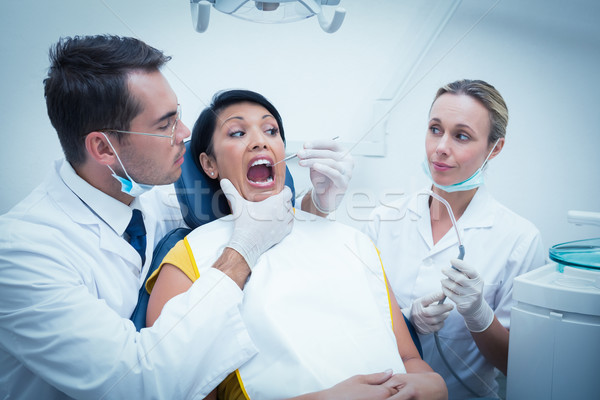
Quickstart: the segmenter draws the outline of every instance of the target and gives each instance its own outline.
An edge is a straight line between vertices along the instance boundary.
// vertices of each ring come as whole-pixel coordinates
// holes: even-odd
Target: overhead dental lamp
[[[302,20],[316,15],[322,29],[328,33],[336,32],[343,22],[345,15],[345,10],[340,7],[336,8],[333,16],[330,20],[324,16],[322,6],[337,6],[341,0],[267,0],[263,1],[247,0],[190,0],[192,19],[195,30],[200,33],[204,32],[208,27],[211,6],[221,12],[249,21],[263,23],[284,23]]]

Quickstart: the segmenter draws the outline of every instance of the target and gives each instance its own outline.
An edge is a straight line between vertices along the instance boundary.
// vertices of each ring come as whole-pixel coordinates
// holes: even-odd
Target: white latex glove
[[[417,299],[413,303],[411,309],[410,320],[418,333],[423,334],[433,333],[439,331],[443,326],[445,320],[454,306],[448,303],[438,304],[440,300],[445,298],[444,294],[442,291],[430,294]]]
[[[494,313],[490,306],[483,298],[483,291],[484,283],[477,271],[462,260],[454,259],[450,262],[457,270],[451,268],[443,269],[441,272],[449,278],[442,280],[442,287],[444,294],[456,304],[457,310],[463,317],[468,329],[472,332],[481,332],[487,329],[493,321],[494,317]]]
[[[311,196],[314,204],[319,211],[326,214],[332,212],[339,206],[348,187],[354,165],[353,159],[349,152],[333,140],[327,140],[323,141],[318,141],[308,142],[304,144],[304,148],[297,153],[300,160],[298,165],[310,168],[310,177],[313,187]]]
[[[291,190],[287,186],[278,194],[259,202],[250,202],[243,198],[228,179],[222,179],[220,185],[231,207],[234,220],[234,230],[231,238],[227,246],[235,250],[244,257],[251,270],[260,256],[290,233],[293,225],[293,214],[291,200],[292,195]]]

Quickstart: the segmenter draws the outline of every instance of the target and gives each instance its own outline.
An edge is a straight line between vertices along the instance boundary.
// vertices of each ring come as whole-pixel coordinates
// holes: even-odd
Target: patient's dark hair
[[[277,110],[265,97],[258,93],[252,91],[239,89],[218,92],[213,97],[211,104],[203,110],[195,123],[192,131],[191,144],[190,148],[193,159],[197,167],[206,178],[214,191],[218,191],[220,188],[218,181],[207,176],[200,164],[199,157],[204,151],[208,155],[213,155],[213,135],[215,131],[217,121],[220,114],[224,109],[232,105],[244,102],[248,102],[257,104],[265,108],[275,119],[278,125],[281,138],[285,142],[285,138],[283,125],[281,117]]]
[[[151,72],[159,70],[170,58],[158,50],[135,38],[106,35],[80,36],[62,38],[49,50],[50,65],[47,77],[44,81],[44,90],[49,118],[58,135],[66,159],[75,167],[86,160],[85,135],[96,130],[107,129],[128,130],[132,119],[142,111],[141,106],[130,94],[128,88],[128,74],[136,71]]]

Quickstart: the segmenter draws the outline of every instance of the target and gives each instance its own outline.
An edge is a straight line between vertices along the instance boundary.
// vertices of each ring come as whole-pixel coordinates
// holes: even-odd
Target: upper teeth
[[[271,162],[265,159],[259,159],[255,161],[254,161],[251,166],[261,165],[265,165],[270,166],[271,164]]]

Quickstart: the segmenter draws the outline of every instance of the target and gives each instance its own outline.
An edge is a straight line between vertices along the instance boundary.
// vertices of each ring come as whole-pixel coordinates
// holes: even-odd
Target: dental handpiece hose
[[[450,205],[444,198],[432,191],[428,191],[421,194],[426,194],[431,196],[442,203],[446,208],[452,223],[452,225],[455,230],[457,236],[457,240],[459,245],[459,252],[458,259],[463,260],[464,258],[465,250],[463,245],[461,239],[457,226],[453,211],[452,210]],[[443,304],[446,298],[445,295],[437,304]],[[451,265],[452,268],[458,271],[455,267]]]
[[[459,244],[459,254],[457,258],[463,261],[465,252],[464,247],[462,244]],[[439,304],[443,304],[446,298],[446,296],[445,296],[437,303]],[[452,265],[450,266],[455,270],[460,272],[457,268]]]
[[[448,369],[457,380],[459,382],[472,394],[476,397],[480,397],[480,395],[476,392],[465,382],[460,378],[448,361],[445,356],[444,352],[442,351],[441,344],[439,339],[438,332],[434,332],[434,337],[435,343],[439,353],[440,357]],[[459,254],[458,259],[463,260],[465,252],[464,247],[461,243],[459,246]],[[446,298],[445,295],[437,304],[443,304]],[[453,265],[452,268],[458,271]]]
[[[426,194],[431,196],[441,202],[446,208],[457,236],[459,251],[458,259],[464,260],[465,250],[459,233],[454,215],[450,205],[445,199],[432,191],[429,191],[421,194]],[[439,339],[438,332],[434,332],[434,339],[439,354],[442,360],[448,369],[457,380],[459,382],[472,394],[476,397],[480,397],[480,395],[461,379],[450,364],[441,348],[441,345]],[[445,295],[437,304],[443,304],[446,298]],[[454,266],[450,266],[454,269],[458,271]]]

